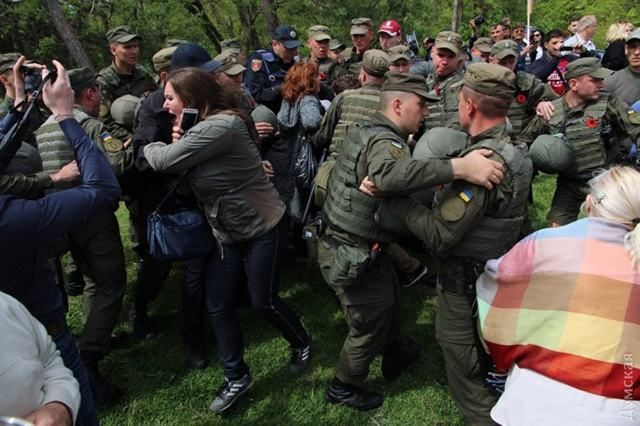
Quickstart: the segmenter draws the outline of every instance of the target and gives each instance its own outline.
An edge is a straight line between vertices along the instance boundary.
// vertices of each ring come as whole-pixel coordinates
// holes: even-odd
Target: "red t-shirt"
[[[564,95],[565,91],[564,82],[564,76],[566,72],[566,67],[569,62],[566,58],[560,58],[557,68],[548,76],[547,82],[552,89],[560,96]]]

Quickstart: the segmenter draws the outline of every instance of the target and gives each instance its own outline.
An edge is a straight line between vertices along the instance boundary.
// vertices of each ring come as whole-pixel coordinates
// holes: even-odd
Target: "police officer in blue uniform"
[[[280,91],[280,86],[284,79],[289,68],[295,63],[295,59],[298,54],[299,41],[297,32],[292,26],[281,25],[272,33],[271,49],[258,49],[251,54],[247,62],[246,86],[257,104],[263,104],[277,114],[281,106],[282,98]]]

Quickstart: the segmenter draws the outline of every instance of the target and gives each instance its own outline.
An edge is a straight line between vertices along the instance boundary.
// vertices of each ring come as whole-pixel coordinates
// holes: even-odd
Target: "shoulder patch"
[[[440,211],[442,218],[448,222],[455,222],[459,220],[464,216],[466,208],[466,204],[464,200],[458,196],[451,196],[444,201],[441,206]]]
[[[404,149],[403,144],[397,141],[390,141],[389,152],[392,157],[397,160],[402,158],[406,156],[407,154]]]
[[[251,70],[254,72],[258,72],[262,67],[262,60],[260,59],[252,59],[251,64]]]
[[[99,136],[101,138],[105,151],[109,153],[115,153],[119,152],[123,150],[123,143],[119,139],[113,138],[111,134],[107,131],[103,131]]]
[[[473,198],[473,193],[470,188],[466,187],[457,195],[466,203],[469,203]]]

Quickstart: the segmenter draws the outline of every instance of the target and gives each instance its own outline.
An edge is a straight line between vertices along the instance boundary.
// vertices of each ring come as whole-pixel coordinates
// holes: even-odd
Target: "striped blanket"
[[[500,259],[489,261],[477,285],[478,304],[482,333],[498,369],[507,371],[514,363],[579,389],[605,397],[640,400],[640,274],[633,268],[628,254],[623,247],[623,238],[628,229],[622,225],[596,218],[587,218],[559,228],[541,230],[521,241]]]

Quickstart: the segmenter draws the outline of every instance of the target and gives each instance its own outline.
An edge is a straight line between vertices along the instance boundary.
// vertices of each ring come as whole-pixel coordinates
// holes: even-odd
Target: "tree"
[[[78,67],[88,67],[93,70],[94,68],[92,63],[87,55],[73,29],[69,24],[59,3],[58,0],[43,0],[51,18],[51,20],[59,35],[63,40],[75,62]]]

